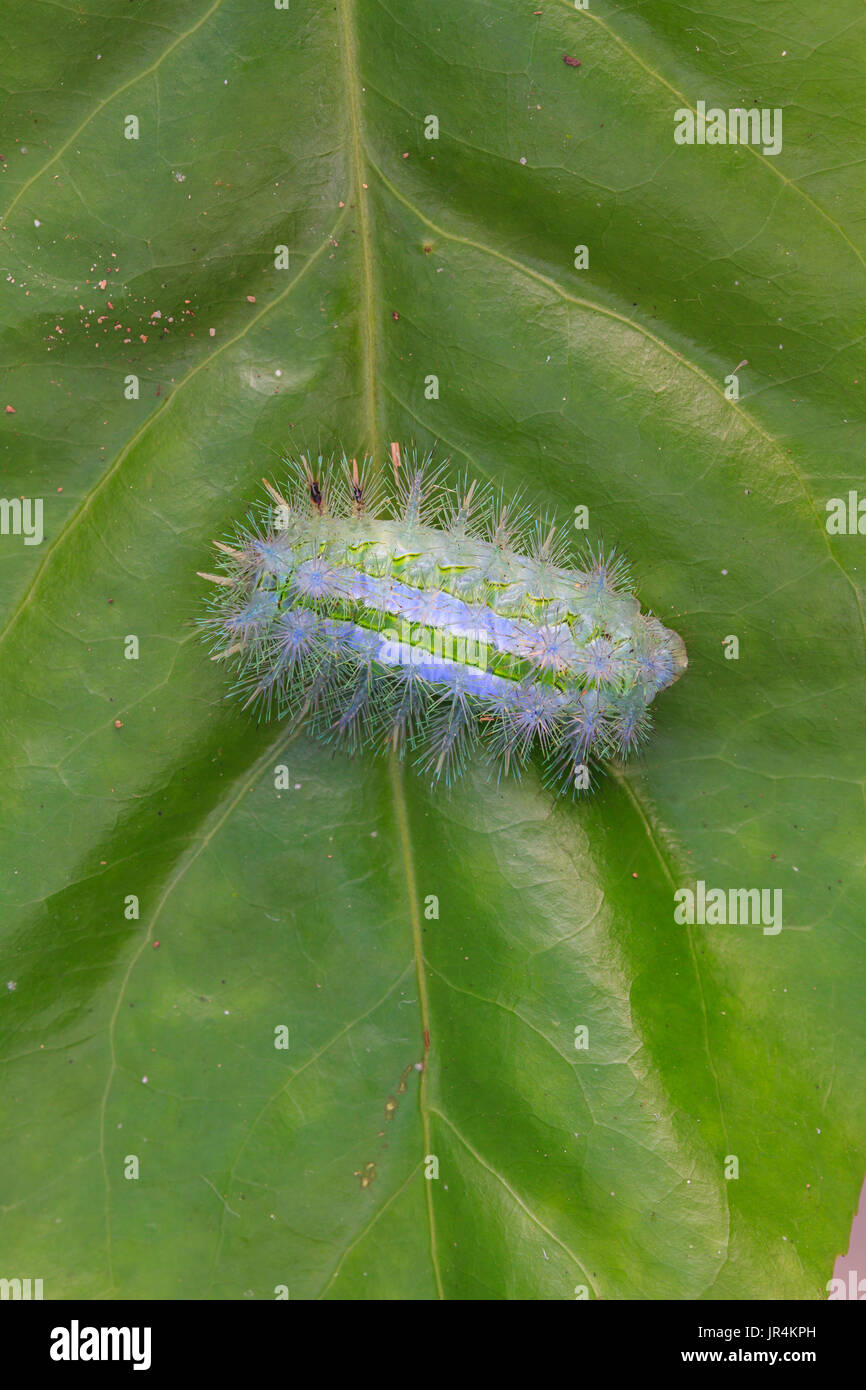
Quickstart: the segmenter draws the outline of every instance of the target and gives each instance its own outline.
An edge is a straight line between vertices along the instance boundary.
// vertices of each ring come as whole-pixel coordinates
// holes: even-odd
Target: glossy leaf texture
[[[149,3],[85,0],[72,11],[37,2],[5,6],[2,134],[3,496],[44,500],[42,544],[6,526],[0,540],[2,813],[2,1276],[43,1278],[46,1297],[374,1299],[820,1298],[844,1249],[864,1170],[863,849],[864,537],[827,531],[827,502],[863,485],[862,6],[850,0],[819,9],[735,0],[721,9],[507,0]],[[499,786],[481,768],[435,797],[409,768],[336,754],[241,713],[195,634],[211,540],[248,512],[285,449],[386,450],[408,439],[568,517],[587,506],[590,540],[617,544],[632,562],[641,601],[686,640],[690,670],[656,702],[655,741],[581,804],[554,803],[534,771]],[[674,143],[675,111],[698,105],[783,111],[783,149]],[[781,889],[783,929],[675,923],[675,890]]]

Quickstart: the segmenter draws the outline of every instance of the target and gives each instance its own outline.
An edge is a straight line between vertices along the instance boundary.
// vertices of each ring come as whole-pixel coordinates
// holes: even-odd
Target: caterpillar
[[[543,755],[545,782],[558,793],[578,793],[591,785],[590,771],[610,758],[628,758],[651,732],[650,704],[688,665],[682,638],[639,607],[623,557],[599,547],[574,555],[568,531],[551,515],[535,516],[525,502],[464,478],[448,483],[444,465],[391,445],[392,477],[375,469],[372,458],[285,459],[289,475],[282,491],[265,479],[267,499],[227,540],[216,540],[220,573],[198,573],[212,585],[206,615],[199,620],[215,660],[226,661],[235,673],[232,691],[266,718],[276,716],[352,751],[365,748],[407,755],[432,784],[453,781],[477,751],[499,772],[522,775],[534,747]]]

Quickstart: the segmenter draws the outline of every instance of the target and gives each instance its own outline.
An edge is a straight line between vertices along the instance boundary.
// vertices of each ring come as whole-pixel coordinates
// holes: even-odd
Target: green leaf
[[[3,803],[1,1274],[44,1279],[45,1297],[339,1298],[350,1299],[821,1298],[846,1239],[864,1169],[862,1061],[863,537],[828,533],[826,505],[862,479],[863,277],[858,60],[864,58],[862,8],[850,0],[805,13],[774,5],[759,23],[744,0],[696,20],[676,5],[430,3],[151,4],[76,6],[6,5],[2,161],[4,486],[8,498],[44,498],[44,541],[0,535]],[[243,714],[195,635],[211,538],[247,512],[284,449],[376,448],[409,438],[564,513],[588,506],[591,532],[631,557],[642,602],[685,637],[691,667],[657,702],[657,736],[643,760],[612,772],[592,801],[554,805],[534,773],[498,787],[478,767],[452,793],[432,795],[408,768],[338,756]],[[784,149],[674,144],[674,112],[698,104],[783,110]],[[781,889],[784,927],[677,925],[674,890],[707,887]]]

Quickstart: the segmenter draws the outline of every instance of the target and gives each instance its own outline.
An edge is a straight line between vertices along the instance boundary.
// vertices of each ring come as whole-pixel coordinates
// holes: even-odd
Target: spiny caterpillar
[[[477,746],[498,770],[519,776],[536,744],[544,755],[547,783],[562,792],[587,788],[591,762],[630,755],[650,731],[650,701],[687,668],[686,651],[679,636],[639,608],[622,558],[597,549],[574,559],[567,533],[549,517],[535,518],[525,506],[473,481],[447,485],[442,467],[412,453],[404,460],[394,443],[392,486],[366,460],[286,460],[291,474],[284,494],[265,480],[270,501],[226,542],[218,541],[222,574],[200,574],[215,586],[204,626],[216,660],[230,660],[236,674],[234,689],[265,718],[276,715],[338,744],[408,754],[433,783],[459,775]]]

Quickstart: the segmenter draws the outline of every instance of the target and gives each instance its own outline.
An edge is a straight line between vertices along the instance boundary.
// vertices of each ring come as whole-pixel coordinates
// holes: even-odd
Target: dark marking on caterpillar
[[[678,635],[639,607],[623,557],[599,547],[574,555],[569,531],[549,516],[538,517],[521,501],[467,479],[449,482],[443,466],[391,445],[392,483],[368,459],[318,459],[315,473],[306,457],[287,462],[290,475],[283,490],[265,481],[269,500],[226,541],[217,541],[221,573],[201,575],[215,586],[202,624],[216,660],[225,660],[234,671],[233,692],[265,718],[278,717],[352,751],[364,748],[407,756],[432,783],[456,778],[476,754],[502,773],[521,775],[534,748],[543,756],[547,783],[561,793],[586,790],[599,763],[631,755],[651,732],[650,702],[687,669],[686,648]]]

